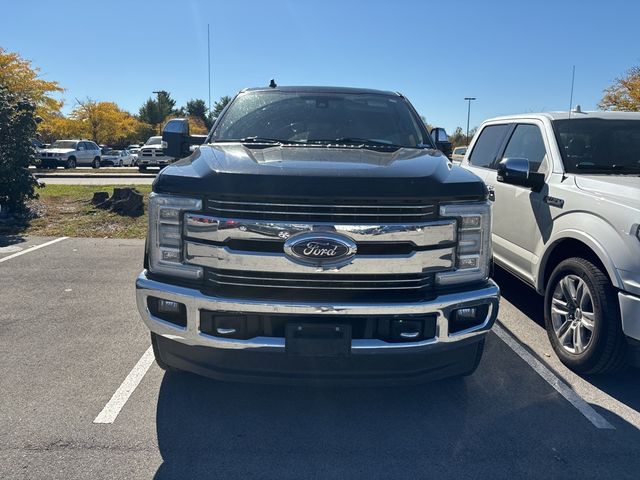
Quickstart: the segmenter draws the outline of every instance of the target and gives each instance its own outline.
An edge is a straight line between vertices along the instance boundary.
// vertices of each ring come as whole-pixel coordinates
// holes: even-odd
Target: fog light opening
[[[479,326],[483,324],[487,316],[489,305],[478,305],[476,306],[460,308],[452,311],[449,318],[449,333],[455,333]]]
[[[187,323],[186,306],[179,302],[152,297],[148,297],[147,303],[150,313],[154,316],[162,320],[181,327],[186,327]]]

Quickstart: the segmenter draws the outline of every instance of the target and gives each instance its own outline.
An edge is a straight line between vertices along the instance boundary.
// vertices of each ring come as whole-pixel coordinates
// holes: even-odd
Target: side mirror
[[[440,127],[434,127],[431,131],[430,135],[435,144],[437,148],[441,151],[448,157],[450,157],[452,153],[452,145],[449,141],[448,136],[445,129]]]
[[[498,164],[497,173],[497,181],[504,183],[521,186],[538,190],[544,185],[544,174],[532,172],[530,172],[530,164],[528,159],[524,158],[505,158]]]
[[[162,132],[162,143],[165,154],[168,156],[179,159],[189,156],[192,152],[191,145],[199,145],[203,144],[207,137],[206,135],[197,135],[191,136],[189,132],[189,127],[188,120],[183,118],[169,120],[165,125]]]
[[[182,158],[189,155],[189,125],[187,119],[170,119],[165,125],[162,132],[162,137],[164,153],[169,157],[178,158]]]

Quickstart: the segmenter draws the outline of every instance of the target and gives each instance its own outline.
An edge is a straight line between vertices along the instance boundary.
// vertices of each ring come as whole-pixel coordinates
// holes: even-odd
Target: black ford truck
[[[489,277],[491,212],[485,185],[478,177],[454,165],[440,152],[408,99],[397,93],[352,88],[273,87],[242,90],[219,116],[204,143],[192,153],[189,146],[203,141],[189,135],[187,120],[173,119],[164,126],[163,139],[168,155],[182,159],[164,169],[155,180],[149,204],[149,223],[144,270],[136,280],[138,310],[149,329],[157,363],[165,369],[188,371],[221,379],[254,381],[386,384],[414,382],[472,374],[481,359],[485,335],[497,318],[499,289]]]

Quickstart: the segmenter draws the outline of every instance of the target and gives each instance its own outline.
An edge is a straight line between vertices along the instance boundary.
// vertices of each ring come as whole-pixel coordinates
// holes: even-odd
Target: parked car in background
[[[459,164],[461,163],[464,158],[465,153],[466,155],[467,147],[465,146],[461,146],[459,147],[455,147],[452,152],[451,159],[454,163]]]
[[[33,165],[38,165],[40,162],[40,152],[45,148],[45,144],[44,144],[37,139],[33,138],[31,139],[30,140],[32,145],[35,151],[35,157],[33,161],[30,163]]]
[[[162,136],[151,136],[138,153],[138,165],[139,171],[143,172],[149,167],[156,167],[163,168],[172,163],[175,159],[166,155],[165,154],[162,145]]]
[[[640,113],[582,112],[529,114],[496,118],[484,122],[475,136],[462,165],[482,178],[495,196],[493,211],[493,250],[495,263],[523,280],[544,296],[544,314],[547,333],[555,352],[564,364],[580,373],[607,373],[623,368],[628,358],[637,364],[640,352]]]
[[[36,151],[37,152],[41,151],[44,147],[45,149],[45,144],[44,144],[37,139],[33,138],[31,140],[32,147],[33,146]]]
[[[101,151],[97,144],[88,140],[57,140],[48,148],[42,149],[39,154],[41,167],[46,168],[56,168],[59,166],[66,168],[74,168],[77,166],[91,166],[99,169],[101,160]]]
[[[105,153],[102,157],[101,161],[101,165],[105,166],[106,165],[119,167],[126,166],[134,166],[134,158],[129,151],[125,149],[126,150],[110,150]]]
[[[127,150],[129,151],[133,158],[133,165],[136,166],[138,165],[138,160],[140,149],[140,147],[128,147]]]

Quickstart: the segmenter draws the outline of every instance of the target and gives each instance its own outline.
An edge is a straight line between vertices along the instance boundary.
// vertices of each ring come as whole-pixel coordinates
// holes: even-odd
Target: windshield
[[[553,122],[556,136],[566,171],[570,173],[604,173],[629,174],[640,173],[640,120],[610,120],[598,118],[578,119],[557,120]]]
[[[372,94],[310,93],[273,91],[242,93],[234,100],[213,133],[213,141],[237,141],[242,139],[269,140],[297,143],[309,143],[328,144],[332,142],[371,144],[413,148],[432,147],[431,141],[419,124],[420,120],[404,98],[394,95]]]
[[[76,141],[66,140],[58,140],[51,145],[51,148],[60,148],[71,149],[75,149],[77,143]]]
[[[105,155],[113,156],[117,156],[120,155],[120,151],[118,150],[108,150]]]
[[[157,145],[161,144],[162,140],[162,137],[160,136],[152,136],[154,137],[150,137],[145,144],[146,145]]]

